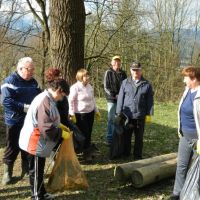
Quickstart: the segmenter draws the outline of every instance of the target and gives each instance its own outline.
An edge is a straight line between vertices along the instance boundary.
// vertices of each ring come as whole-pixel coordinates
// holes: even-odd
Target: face
[[[184,76],[184,80],[183,81],[186,85],[187,87],[191,89],[194,88],[195,88],[196,84],[196,78],[192,79],[188,76]]]
[[[34,71],[35,69],[33,63],[26,63],[23,68],[22,66],[18,71],[19,75],[25,80],[29,80],[32,79],[33,75],[34,75]]]
[[[66,94],[65,93],[60,91],[60,89],[55,90],[57,91],[51,91],[53,90],[50,91],[52,95],[52,97],[53,97],[55,101],[62,101],[65,95],[66,97]]]
[[[90,79],[89,75],[84,75],[82,81],[83,84],[86,85],[89,83]]]
[[[114,61],[113,59],[111,63],[113,70],[118,71],[119,70],[121,65],[121,61],[119,59],[115,59]]]
[[[130,72],[131,70],[131,75],[134,80],[138,80],[141,79],[142,73],[141,69],[132,69],[131,67]]]

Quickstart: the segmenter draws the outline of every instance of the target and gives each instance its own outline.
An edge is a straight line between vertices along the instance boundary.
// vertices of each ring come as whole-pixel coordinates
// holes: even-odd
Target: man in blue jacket
[[[6,78],[1,86],[1,98],[2,104],[4,108],[4,115],[6,127],[6,146],[3,158],[4,168],[4,172],[2,180],[2,184],[5,185],[9,184],[11,182],[14,163],[20,151],[21,151],[22,164],[22,168],[21,179],[28,171],[28,166],[27,153],[21,150],[20,150],[18,142],[19,138],[20,131],[23,125],[26,113],[33,98],[41,92],[37,82],[33,77],[34,73],[34,69],[33,60],[29,57],[24,57],[19,60],[17,66],[17,71],[13,73]]]
[[[117,103],[116,114],[124,113],[129,119],[129,123],[128,128],[125,135],[125,143],[124,156],[129,156],[131,151],[131,142],[132,134],[134,131],[135,138],[135,142],[133,154],[135,160],[142,159],[143,139],[145,121],[150,123],[151,119],[151,115],[153,114],[153,93],[151,84],[147,80],[143,78],[141,64],[137,62],[133,62],[130,67],[131,76],[124,80],[122,83],[118,97]]]

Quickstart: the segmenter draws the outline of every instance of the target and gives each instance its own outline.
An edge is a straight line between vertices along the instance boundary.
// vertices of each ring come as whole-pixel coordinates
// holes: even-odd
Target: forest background
[[[103,89],[103,77],[105,72],[109,67],[112,56],[120,55],[122,59],[122,67],[129,75],[129,66],[134,59],[141,62],[144,76],[152,83],[154,89],[155,105],[155,112],[152,124],[146,126],[144,142],[144,158],[177,151],[178,140],[176,126],[176,117],[177,103],[183,91],[184,87],[180,72],[183,67],[190,64],[199,67],[200,53],[200,34],[199,30],[200,22],[200,2],[195,0],[79,0],[0,0],[0,82],[16,69],[16,64],[19,58],[29,56],[34,59],[36,71],[36,78],[43,89],[45,87],[44,74],[45,69],[51,66],[60,68],[65,78],[72,84],[75,80],[76,70],[83,67],[89,70],[91,77],[91,82],[94,87],[98,105],[102,115],[102,121],[94,124],[93,141],[100,150],[101,154],[97,157],[91,165],[82,165],[88,179],[90,187],[87,192],[79,191],[74,192],[68,191],[56,195],[58,199],[140,199],[150,200],[167,199],[172,191],[173,179],[169,179],[138,190],[133,188],[129,183],[124,185],[117,183],[113,176],[113,168],[120,163],[132,161],[132,159],[112,161],[108,160],[108,149],[104,143],[105,139],[107,112]],[[15,167],[14,175],[17,182],[7,187],[0,186],[0,198],[13,199],[29,199],[30,194],[28,180],[18,181],[20,163],[18,158]],[[2,114],[0,114],[0,137],[5,139],[5,129]],[[0,139],[0,157],[2,158],[5,145],[5,141]],[[0,177],[3,172],[1,159],[0,161]]]
[[[33,58],[35,62],[36,72],[36,78],[44,88],[44,70],[50,66],[57,67],[63,69],[63,77],[67,79],[71,84],[74,80],[77,69],[83,67],[89,70],[91,77],[91,81],[95,89],[95,95],[98,97],[104,97],[103,86],[103,75],[110,65],[111,57],[115,55],[120,55],[122,59],[122,67],[129,75],[129,66],[133,60],[137,60],[142,63],[144,77],[152,82],[156,101],[177,101],[183,90],[182,78],[180,75],[180,69],[184,66],[190,64],[199,66],[200,46],[200,35],[199,31],[200,19],[200,5],[199,1],[191,0],[84,0],[66,0],[60,1],[56,0],[52,1],[44,0],[1,0],[0,5],[0,80],[1,81],[14,70],[18,59],[24,56],[29,56]],[[60,28],[57,35],[54,33]]]

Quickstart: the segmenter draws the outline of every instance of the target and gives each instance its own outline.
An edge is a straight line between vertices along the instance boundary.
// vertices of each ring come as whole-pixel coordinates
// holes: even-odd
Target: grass
[[[97,99],[97,104],[100,109],[102,117],[101,122],[95,122],[93,130],[92,139],[93,141],[100,150],[100,155],[96,157],[92,163],[88,165],[84,164],[81,165],[88,180],[89,188],[87,191],[68,191],[57,193],[56,194],[58,200],[66,199],[83,200],[118,200],[116,199],[125,200],[159,200],[168,198],[172,190],[174,178],[170,178],[150,185],[140,189],[136,189],[129,183],[125,184],[119,183],[115,180],[113,174],[115,166],[119,164],[132,161],[133,157],[123,160],[118,160],[112,161],[108,159],[108,148],[105,143],[105,139],[107,116],[106,103],[104,99]],[[176,152],[178,143],[177,128],[177,104],[171,103],[163,104],[157,104],[156,102],[153,120],[151,124],[147,124],[145,130],[144,145],[143,156],[146,158],[167,153]],[[19,180],[21,170],[20,167],[20,159],[19,156],[15,164],[14,171],[15,182],[13,184],[3,187],[0,183],[0,199],[12,200],[23,199],[23,200],[30,199],[30,192],[28,180]],[[4,143],[5,137],[5,128],[2,122],[0,122],[1,129],[0,138],[4,138],[0,140],[0,157],[2,158],[4,149],[5,145]],[[0,163],[0,175],[2,178],[3,170],[2,160],[1,158]],[[49,175],[51,170],[47,171]]]

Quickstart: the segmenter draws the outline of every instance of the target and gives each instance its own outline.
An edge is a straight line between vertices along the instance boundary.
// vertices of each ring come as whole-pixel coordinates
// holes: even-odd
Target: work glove
[[[151,123],[152,121],[151,115],[146,115],[145,118],[145,123]]]
[[[200,140],[198,138],[197,143],[197,148],[196,146],[197,150],[197,154],[200,155]]]
[[[66,126],[61,123],[60,122],[59,128],[60,128],[65,131],[68,132],[70,132],[70,129]]]
[[[26,114],[30,106],[29,104],[24,104],[24,111]]]
[[[70,119],[71,122],[76,123],[77,119],[76,121],[76,116],[75,115],[71,115],[69,119]]]
[[[101,119],[101,115],[99,111],[97,112],[95,112],[95,119],[98,121],[102,120]]]
[[[70,130],[69,132],[64,130],[62,130],[62,138],[65,140],[70,138],[71,134]]]

